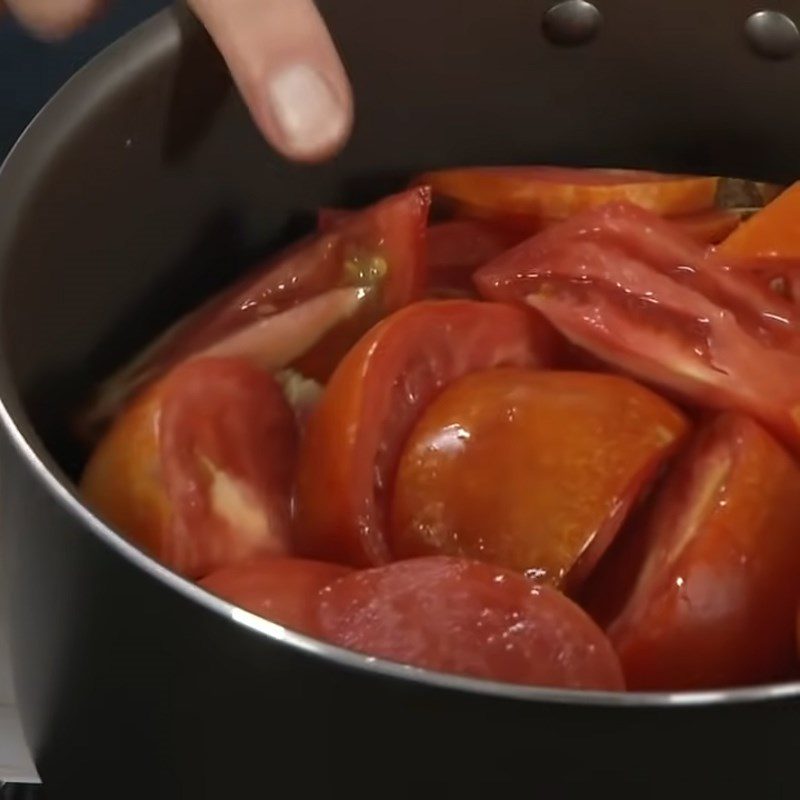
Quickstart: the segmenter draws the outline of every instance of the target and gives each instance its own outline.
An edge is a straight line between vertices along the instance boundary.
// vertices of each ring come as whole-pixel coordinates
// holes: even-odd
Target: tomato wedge
[[[325,233],[298,243],[250,273],[174,326],[129,365],[113,376],[102,386],[83,423],[84,428],[97,428],[103,425],[135,391],[164,374],[173,366],[189,357],[203,352],[248,326],[337,287],[371,289],[372,302],[363,305],[359,324],[347,344],[351,344],[378,319],[422,296],[426,286],[425,233],[430,202],[430,190],[418,188],[385,199],[362,211],[349,215],[346,220]],[[327,360],[338,361],[340,345],[334,358]]]
[[[479,270],[475,280],[483,295],[493,300],[521,300],[538,310],[568,339],[625,372],[676,393],[693,403],[724,409],[739,409],[758,417],[800,452],[800,355],[796,309],[776,294],[759,293],[755,286],[738,281],[735,275],[705,262],[703,251],[664,220],[628,204],[614,204],[576,217],[520,245]]]
[[[548,362],[553,345],[552,332],[532,315],[511,306],[464,300],[424,301],[403,309],[376,326],[351,350],[334,373],[318,405],[311,414],[301,448],[296,497],[297,528],[296,535],[299,551],[306,556],[363,566],[385,563],[389,557],[385,536],[385,512],[400,451],[412,427],[425,407],[447,384],[469,372],[503,365],[542,366]]]
[[[773,297],[776,295],[790,302],[796,308],[800,308],[800,259],[768,258],[738,258],[728,257],[721,253],[714,253],[708,257],[712,263],[719,264],[722,269],[732,273],[742,282],[753,282],[756,291],[766,292]]]
[[[744,223],[719,246],[718,252],[726,256],[740,258],[781,258],[800,259],[800,181],[787,189]]]
[[[675,465],[642,527],[619,541],[592,579],[592,595],[599,598],[618,589],[621,579],[634,584],[608,631],[623,663],[629,688],[672,690],[720,688],[787,678],[796,660],[796,619],[800,565],[800,470],[789,454],[760,426],[745,415],[722,414],[703,429],[687,454]]]
[[[318,625],[319,593],[324,587],[349,573],[349,568],[328,563],[291,558],[276,557],[256,559],[228,567],[213,573],[199,582],[203,588],[252,613],[307,635],[319,637],[321,633]]]
[[[532,166],[528,167],[484,167],[451,169],[423,174],[417,182],[431,187],[435,197],[455,206],[460,215],[487,218],[559,220],[568,218],[578,212],[614,201],[627,201],[664,216],[686,215],[709,211],[714,207],[719,178],[699,177],[629,170],[584,169]]]
[[[567,581],[571,589],[580,584],[612,541],[631,506],[667,456],[676,448],[688,427],[682,414],[655,394],[623,377],[595,374],[503,369],[473,373],[450,385],[426,410],[407,442],[398,469],[393,502],[390,549],[399,558],[438,554],[476,558],[525,573],[559,587]]]
[[[289,538],[291,486],[296,448],[294,416],[277,382],[267,373],[245,361],[233,359],[198,359],[176,367],[121,414],[95,451],[83,475],[81,487],[86,500],[113,525],[174,570],[193,578],[256,555],[286,552]]]
[[[670,221],[682,229],[684,233],[699,244],[712,245],[718,244],[728,237],[741,224],[741,214],[733,210],[716,209],[695,214],[672,217]]]
[[[552,588],[536,585],[518,574],[477,562],[439,557],[402,562],[352,574],[335,582],[321,592],[320,621],[324,637],[338,645],[373,656],[428,669],[512,683],[564,688],[621,691],[625,687],[618,659],[602,631],[576,605]]]

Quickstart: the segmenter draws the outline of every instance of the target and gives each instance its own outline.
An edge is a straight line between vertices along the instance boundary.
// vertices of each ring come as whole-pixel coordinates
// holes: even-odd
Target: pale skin
[[[324,23],[312,0],[190,0],[189,4],[215,40],[256,123],[268,141],[287,158],[300,161],[320,161],[336,153],[347,140],[352,126],[353,102],[349,81]],[[62,39],[88,23],[104,10],[108,0],[0,0],[0,14],[3,6],[34,34],[46,39]]]

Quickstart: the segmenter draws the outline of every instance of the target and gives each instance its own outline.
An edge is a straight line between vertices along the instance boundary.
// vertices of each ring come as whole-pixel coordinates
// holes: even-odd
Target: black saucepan
[[[579,0],[542,22],[552,3],[541,0],[326,0],[321,3],[355,83],[359,117],[353,141],[341,158],[320,167],[285,164],[270,152],[250,122],[214,49],[187,13],[165,11],[113,47],[72,80],[33,123],[0,172],[0,393],[4,426],[0,507],[12,608],[13,663],[24,728],[49,794],[55,797],[142,798],[380,797],[412,789],[424,796],[577,796],[584,791],[644,797],[754,788],[761,797],[794,796],[800,780],[800,684],[691,695],[581,695],[480,683],[370,661],[247,618],[151,561],[81,506],[72,481],[80,462],[67,434],[66,413],[89,386],[166,324],[267,249],[308,226],[314,207],[368,200],[425,167],[464,163],[541,162],[640,167],[725,174],[784,181],[800,175],[800,59],[796,31],[788,19],[751,15],[762,7],[756,0],[597,0],[598,16]],[[800,20],[800,2],[774,0],[772,7]]]

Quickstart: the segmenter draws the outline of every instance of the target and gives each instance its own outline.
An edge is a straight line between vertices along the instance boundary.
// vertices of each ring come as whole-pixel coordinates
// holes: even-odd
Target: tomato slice
[[[218,570],[199,582],[203,588],[248,611],[281,625],[311,636],[321,637],[318,621],[319,605],[319,593],[325,586],[350,573],[349,568],[328,563],[290,558],[275,557],[255,559]]]
[[[786,678],[796,661],[795,632],[800,564],[800,470],[788,453],[758,424],[742,414],[722,414],[701,431],[689,452],[674,466],[642,528],[619,540],[592,580],[594,597],[618,590],[621,576],[635,576],[632,588],[608,631],[622,662],[630,688],[673,690],[729,687]]]
[[[469,372],[504,365],[541,366],[547,363],[553,346],[552,334],[532,315],[511,306],[464,300],[424,301],[395,313],[370,331],[341,362],[310,418],[301,448],[296,499],[298,548],[306,556],[363,566],[385,563],[389,557],[385,536],[385,511],[401,447],[421,412],[448,383]]]
[[[372,302],[363,305],[360,324],[349,344],[385,314],[400,308],[423,295],[426,287],[425,234],[431,193],[425,188],[417,188],[385,199],[362,211],[353,213],[343,222],[325,233],[300,242],[256,269],[174,326],[129,365],[109,379],[101,388],[84,422],[84,427],[99,427],[108,420],[135,391],[164,374],[173,366],[191,356],[201,353],[246,327],[337,287],[372,289]]]
[[[718,244],[728,237],[741,224],[741,214],[734,210],[714,209],[714,210],[687,215],[672,217],[670,221],[682,229],[685,234],[698,243],[708,245]]]
[[[565,219],[578,212],[614,201],[627,201],[664,216],[685,215],[708,211],[714,207],[719,178],[700,177],[628,170],[584,169],[538,166],[522,167],[485,167],[452,169],[422,174],[417,183],[431,186],[435,197],[455,205],[463,216],[513,219],[523,217],[545,220]]]
[[[601,630],[572,602],[552,588],[536,585],[518,574],[478,562],[438,557],[394,563],[388,566],[354,573],[335,582],[321,592],[320,621],[324,637],[340,646],[385,659],[437,671],[512,683],[564,688],[621,691],[625,687],[617,657]]]
[[[277,382],[267,373],[245,361],[233,359],[197,359],[175,368],[120,415],[93,455],[83,476],[81,487],[88,502],[113,525],[174,570],[194,578],[259,554],[285,553],[289,539],[291,486],[296,448],[294,416]]]
[[[576,217],[524,243],[478,271],[475,278],[480,291],[490,299],[523,301],[537,309],[568,339],[629,374],[675,392],[691,402],[723,409],[741,409],[759,418],[800,451],[800,356],[796,309],[776,294],[770,296],[704,260],[704,253],[667,222],[628,204],[614,204]]]
[[[437,554],[477,558],[522,572],[560,587],[566,580],[571,588],[581,583],[611,542],[634,501],[687,431],[687,423],[682,414],[657,395],[627,379],[611,375],[503,369],[474,373],[452,384],[428,407],[405,445],[395,484],[390,544],[393,554],[401,558]]]
[[[719,246],[718,252],[730,257],[745,258],[784,258],[796,259],[800,258],[800,181],[787,189],[744,223]]]

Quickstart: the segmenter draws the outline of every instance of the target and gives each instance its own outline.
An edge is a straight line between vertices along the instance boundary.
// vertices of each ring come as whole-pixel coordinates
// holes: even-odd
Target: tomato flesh
[[[477,271],[476,282],[483,295],[491,299],[523,301],[538,310],[569,340],[632,376],[675,392],[691,403],[723,409],[739,409],[758,417],[800,452],[800,354],[796,311],[778,295],[767,296],[706,259],[704,252],[664,220],[627,204],[614,204],[577,217],[534,237]]]
[[[472,374],[450,385],[427,409],[408,440],[399,465],[395,486],[390,543],[393,554],[401,558],[432,554],[445,554],[476,558],[523,572],[560,587],[566,580],[572,588],[585,578],[612,540],[632,504],[663,461],[679,443],[688,426],[683,416],[663,399],[627,379],[611,375],[502,369]]]
[[[291,485],[296,449],[296,433],[293,413],[276,381],[267,373],[245,361],[233,359],[198,359],[177,367],[121,414],[93,454],[82,479],[82,490],[88,502],[112,524],[174,570],[193,578],[256,555],[286,552],[289,543]]]
[[[742,415],[725,413],[705,426],[684,458],[675,465],[641,528],[622,539],[593,578],[592,594],[598,598],[615,592],[626,572],[635,576],[628,597],[607,630],[621,658],[630,689],[675,690],[730,687],[786,678],[795,662],[795,632],[800,562],[800,470],[791,457],[759,424]]]
[[[523,310],[504,305],[465,300],[424,301],[403,309],[376,326],[351,350],[334,373],[318,405],[311,414],[301,448],[296,497],[298,548],[308,557],[363,566],[385,563],[389,557],[385,536],[385,515],[401,447],[423,409],[448,383],[469,372],[499,366],[541,366],[549,362],[554,344],[551,332]]]
[[[554,589],[535,585],[520,575],[482,563],[439,557],[393,563],[388,566],[354,573],[335,582],[321,592],[320,621],[324,637],[335,644],[373,656],[433,670],[513,683],[576,689],[623,690],[624,684],[617,657],[602,632],[576,605]]]
[[[255,559],[219,570],[199,582],[203,588],[250,612],[288,628],[316,637],[321,635],[318,619],[319,594],[324,587],[349,573],[349,568],[327,563],[291,558],[276,557]]]
[[[578,169],[534,166],[530,167],[484,167],[451,169],[423,174],[417,182],[431,187],[435,197],[453,204],[461,215],[489,219],[527,218],[529,227],[533,220],[561,220],[585,210],[615,201],[627,201],[664,216],[688,215],[711,210],[714,206],[719,179],[712,177],[697,177],[628,170]]]

